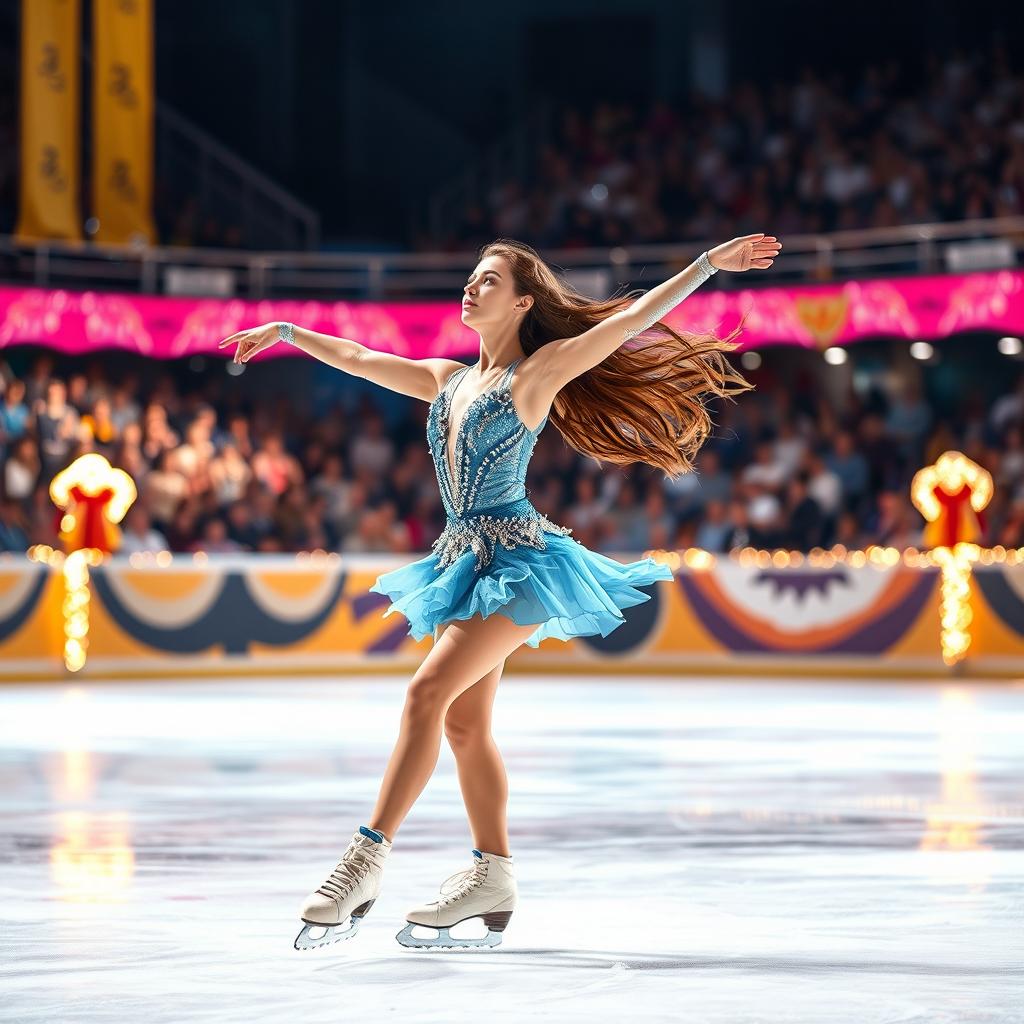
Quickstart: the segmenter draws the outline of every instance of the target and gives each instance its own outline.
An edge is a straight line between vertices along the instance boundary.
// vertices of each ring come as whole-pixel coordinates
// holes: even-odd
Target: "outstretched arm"
[[[719,269],[710,262],[709,254],[705,252],[679,274],[645,293],[620,315],[630,325],[621,330],[621,339],[625,341],[648,329],[663,318]]]
[[[770,267],[782,244],[773,236],[757,233],[733,239],[706,252],[676,276],[646,292],[628,308],[611,316],[579,335],[545,344],[531,359],[540,357],[545,365],[537,367],[537,378],[543,378],[554,395],[569,381],[597,365],[629,339],[650,328],[718,270],[740,271]]]
[[[290,343],[329,365],[397,392],[429,402],[434,400],[449,375],[464,364],[455,360],[442,358],[412,359],[371,349],[353,340],[331,336],[286,323],[272,322],[262,326],[239,332],[221,341],[219,349],[236,342],[237,346],[233,359],[237,363],[245,363],[255,354],[283,340]]]

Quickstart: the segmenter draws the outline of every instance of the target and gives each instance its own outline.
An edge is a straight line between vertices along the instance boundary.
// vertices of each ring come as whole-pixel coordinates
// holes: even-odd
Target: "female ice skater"
[[[491,734],[491,710],[506,658],[524,643],[609,633],[625,621],[622,610],[650,599],[640,588],[673,577],[670,569],[649,557],[626,565],[588,549],[531,505],[524,481],[534,446],[549,417],[570,447],[596,459],[620,464],[649,463],[672,475],[687,471],[712,425],[703,396],[728,397],[752,387],[725,360],[741,325],[727,337],[679,333],[660,320],[713,273],[770,267],[782,244],[774,237],[759,233],[733,239],[703,253],[688,268],[637,298],[588,299],[567,286],[528,245],[502,238],[484,247],[464,289],[462,320],[480,336],[480,356],[472,366],[445,358],[407,359],[283,322],[235,333],[219,345],[237,344],[233,361],[242,362],[282,339],[351,374],[428,402],[427,437],[448,522],[429,556],[380,576],[370,589],[392,599],[385,616],[400,611],[417,641],[432,633],[435,641],[409,684],[398,737],[369,824],[360,826],[333,873],[304,903],[296,949],[309,949],[352,937],[379,894],[386,859],[400,825],[435,770],[443,730],[452,746],[475,845],[472,866],[442,883],[440,900],[410,910],[398,941],[409,947],[495,946],[518,901],[506,823],[507,776]],[[469,918],[482,918],[488,933],[483,939],[452,937],[448,929]],[[437,931],[436,937],[418,938],[417,925]]]

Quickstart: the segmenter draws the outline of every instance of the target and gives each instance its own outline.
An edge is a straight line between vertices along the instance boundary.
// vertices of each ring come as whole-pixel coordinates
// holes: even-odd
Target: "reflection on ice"
[[[130,898],[129,890],[134,870],[134,852],[131,846],[126,814],[120,813],[96,814],[80,811],[67,811],[56,815],[56,830],[50,850],[51,877],[59,899],[71,902],[124,902]]]

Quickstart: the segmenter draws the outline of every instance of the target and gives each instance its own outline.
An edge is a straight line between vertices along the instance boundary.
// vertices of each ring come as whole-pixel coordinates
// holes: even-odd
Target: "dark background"
[[[653,0],[527,0],[495,5],[466,2],[372,4],[337,0],[156,0],[156,94],[319,211],[326,245],[404,244],[409,215],[469,160],[521,121],[540,98],[579,102],[629,100],[643,106],[658,98],[676,102],[696,88],[723,98],[737,82],[796,82],[805,66],[839,75],[896,56],[912,82],[927,54],[939,58],[1001,38],[1017,61],[1024,52],[1024,3],[864,2],[851,7],[799,0],[668,2]],[[16,93],[20,0],[0,0],[0,90]],[[83,35],[88,46],[91,3],[83,0]]]

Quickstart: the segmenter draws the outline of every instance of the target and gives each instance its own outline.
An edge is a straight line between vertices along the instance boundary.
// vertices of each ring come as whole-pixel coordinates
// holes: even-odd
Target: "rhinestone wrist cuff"
[[[295,345],[294,334],[294,324],[287,322],[281,322],[278,324],[279,336],[279,340],[282,340],[292,345]]]

